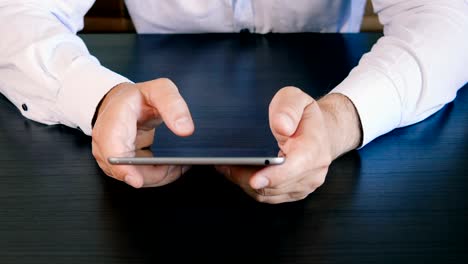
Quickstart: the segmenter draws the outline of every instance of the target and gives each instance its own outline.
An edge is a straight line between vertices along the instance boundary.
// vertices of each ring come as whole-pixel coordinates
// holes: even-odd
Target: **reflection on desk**
[[[443,263],[467,261],[468,177],[465,167],[468,156],[468,88],[461,89],[456,100],[425,121],[407,128],[399,129],[372,142],[362,150],[349,153],[332,164],[325,184],[303,201],[273,206],[257,203],[208,166],[195,167],[176,183],[159,188],[133,189],[104,175],[92,157],[89,137],[76,130],[60,126],[45,126],[25,119],[4,97],[0,98],[0,263],[151,263],[168,259],[172,262],[188,258],[207,262],[314,263],[396,263]],[[90,49],[104,64],[136,81],[164,77],[173,79],[194,109],[231,107],[243,103],[246,110],[266,107],[275,91],[286,85],[296,85],[316,97],[324,94],[340,82],[380,35],[376,34],[300,34],[259,36],[217,35],[145,36],[127,35],[83,35]],[[196,98],[204,97],[206,101],[226,90],[230,91],[230,104],[197,105]],[[267,111],[250,112],[251,118],[265,119]],[[193,115],[201,123],[212,125],[195,111]]]

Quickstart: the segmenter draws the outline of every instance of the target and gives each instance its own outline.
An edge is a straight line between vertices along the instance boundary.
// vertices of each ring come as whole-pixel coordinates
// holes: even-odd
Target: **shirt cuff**
[[[348,77],[329,93],[339,93],[348,97],[353,103],[357,111],[361,121],[362,131],[362,145],[358,148],[361,148],[376,138],[398,127],[401,120],[401,102],[400,97],[395,87],[390,79],[378,70],[368,69],[363,70],[357,67],[350,73]]]
[[[62,85],[57,98],[57,107],[62,116],[61,120],[64,125],[81,129],[85,134],[90,135],[92,130],[91,123],[97,106],[107,92],[120,83],[130,82],[128,79],[100,65],[98,61],[94,57],[84,56],[75,59],[68,69],[61,84]]]

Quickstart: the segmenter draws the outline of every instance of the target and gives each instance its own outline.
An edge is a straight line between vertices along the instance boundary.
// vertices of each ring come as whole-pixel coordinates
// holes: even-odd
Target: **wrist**
[[[95,111],[92,121],[92,127],[94,127],[99,115],[106,107],[115,95],[121,93],[122,90],[127,88],[133,83],[125,82],[117,85],[110,89],[104,96],[98,104]]]
[[[362,141],[362,129],[360,119],[356,109],[350,99],[342,94],[334,93],[325,96],[317,101],[322,112],[330,139],[330,149],[333,159],[334,159],[360,146]]]

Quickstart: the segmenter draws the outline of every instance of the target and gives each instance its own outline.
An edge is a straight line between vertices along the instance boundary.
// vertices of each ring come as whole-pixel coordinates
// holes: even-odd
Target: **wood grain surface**
[[[361,150],[349,153],[333,163],[324,185],[303,201],[272,206],[255,202],[208,166],[194,167],[180,180],[169,186],[136,190],[105,176],[96,164],[91,153],[90,139],[77,130],[58,125],[48,126],[26,120],[6,98],[0,96],[0,263],[173,263],[177,262],[256,263],[467,263],[468,211],[468,92],[467,88],[460,90],[456,100],[425,121],[412,126],[394,131],[376,140]],[[194,35],[169,35],[82,35],[91,51],[108,67],[138,81],[169,76],[178,86],[200,124],[230,131],[233,124],[242,125],[251,122],[265,122],[268,103],[275,91],[286,85],[296,85],[315,97],[323,95],[341,81],[380,35],[376,34],[295,34],[259,36],[246,34]],[[237,104],[239,112],[222,120],[204,120],[203,111],[230,113]],[[259,144],[264,144],[262,137],[258,137]]]

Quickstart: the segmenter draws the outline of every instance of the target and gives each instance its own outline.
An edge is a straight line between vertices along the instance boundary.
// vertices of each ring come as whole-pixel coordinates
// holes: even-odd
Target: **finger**
[[[278,204],[282,203],[293,202],[304,199],[308,195],[303,195],[301,194],[297,195],[287,194],[283,194],[285,195],[271,196],[264,196],[260,198],[259,199],[258,201],[263,203],[272,204]]]
[[[157,186],[178,178],[180,174],[176,175],[178,170],[170,170],[166,167],[162,166],[140,165],[136,166],[130,165],[111,165],[107,159],[109,157],[120,156],[126,153],[130,153],[135,149],[135,145],[131,143],[133,135],[137,131],[129,129],[124,126],[119,130],[119,122],[115,121],[108,124],[105,126],[112,131],[121,131],[121,133],[110,133],[101,139],[100,135],[93,137],[93,151],[98,154],[94,155],[100,166],[106,174],[114,178],[125,182],[133,187],[138,188],[148,185]],[[147,144],[151,139],[152,141],[151,134],[147,132],[147,136],[138,143],[138,140],[132,140],[138,144]]]
[[[250,184],[250,180],[253,176],[259,169],[258,167],[240,166],[222,166],[217,168],[217,170],[222,173],[232,182],[238,185],[246,191],[246,192],[255,196],[259,195],[264,196],[274,196],[286,194],[293,191],[293,186],[286,186],[282,188],[273,188],[253,189]]]
[[[182,170],[182,166],[168,165],[157,165],[148,167],[154,167],[149,171],[147,173],[143,172],[142,173],[144,179],[144,183],[142,187],[156,187],[165,185],[173,182],[179,178],[183,174]],[[139,165],[135,167],[140,167]]]
[[[272,196],[265,196],[258,193],[251,189],[250,190],[250,191],[244,189],[245,192],[254,199],[259,202],[263,203],[272,204],[276,204],[288,202],[292,202],[304,199],[307,195],[308,194],[300,193],[289,193]]]
[[[135,142],[135,147],[136,149],[140,149],[148,147],[152,145],[154,140],[155,131],[154,127],[152,130],[142,130],[138,129]]]
[[[175,84],[168,79],[162,78],[155,80],[138,84],[139,88],[145,99],[146,103],[154,107],[161,116],[167,127],[177,135],[182,136],[188,136],[192,134],[194,130],[194,126],[192,118],[187,105],[185,101],[180,94]]]
[[[325,179],[326,171],[319,170],[319,171],[310,173],[306,172],[300,177],[302,180],[277,188],[269,188],[269,187],[257,190],[256,192],[264,196],[276,196],[286,194],[288,194],[295,197],[299,195],[305,194],[309,194],[315,191],[323,182],[319,178]]]
[[[286,194],[293,192],[295,192],[298,186],[297,185],[293,183],[288,185],[282,186],[278,188],[268,188],[270,187],[254,190],[259,194],[265,196],[274,196]]]
[[[151,130],[157,127],[162,123],[162,119],[158,117],[155,116],[153,112],[150,118],[146,119],[142,118],[142,120],[139,120],[137,124],[138,129],[145,130]],[[154,113],[153,109],[152,110]]]
[[[188,170],[189,166],[158,165],[157,166],[151,165],[138,166],[134,166],[128,165],[132,168],[126,168],[127,172],[131,172],[124,179],[129,185],[139,187],[153,187],[165,185],[171,183],[177,179]],[[153,157],[153,153],[149,150],[135,150],[135,156],[142,157]],[[140,175],[143,180],[143,184],[140,186],[136,183],[132,182],[136,179],[131,179],[131,177],[139,177],[133,175]],[[114,165],[111,169],[114,171],[120,168],[121,165]],[[133,173],[130,171],[134,170]]]
[[[269,113],[270,127],[274,135],[280,146],[284,143],[288,137],[292,136],[296,130],[302,117],[305,108],[315,100],[298,88],[292,87],[285,87],[278,91],[271,101],[269,109]]]
[[[294,180],[288,181],[284,184],[276,188],[273,187],[271,188],[268,187],[259,189],[254,189],[250,184],[250,180],[259,169],[259,168],[240,167],[228,166],[216,166],[216,169],[221,173],[229,180],[234,183],[238,185],[247,191],[250,191],[254,196],[257,194],[264,196],[276,196],[285,194],[298,193],[309,193],[315,190],[310,187],[315,185],[304,180],[308,179],[313,177],[304,177],[307,175],[303,175],[299,178],[304,179],[296,183]]]
[[[244,191],[246,193],[253,198],[258,201],[264,203],[276,204],[286,202],[290,202],[300,200],[306,197],[310,192],[305,192],[294,190],[294,186],[288,186],[282,189],[268,188],[256,190],[252,188],[249,184],[249,180],[258,169],[258,168],[241,167],[233,166],[217,166],[216,169],[223,174],[231,181],[236,184],[240,186]]]
[[[173,182],[189,169],[181,166],[166,166],[140,165],[136,166],[132,165],[113,165],[108,163],[108,161],[105,162],[101,159],[97,159],[99,164],[106,174],[112,177],[125,182],[130,185],[136,188],[161,186]],[[143,157],[153,157],[152,152],[148,150],[138,150],[133,153],[128,155]]]
[[[256,172],[261,169],[261,167],[253,166],[216,166],[216,168],[220,173],[224,174],[227,179],[243,188],[251,188],[249,183],[251,178],[255,173]]]
[[[328,170],[328,167],[331,162],[331,158],[325,158],[321,162],[321,158],[317,158],[317,163],[311,165],[310,158],[305,157],[304,154],[298,156],[294,151],[287,159],[287,161],[283,165],[267,167],[259,171],[250,177],[250,181],[249,183],[252,189],[264,189],[264,196],[278,195],[283,193],[304,192],[311,192],[323,184]]]
[[[156,166],[150,165],[111,165],[111,172],[113,176],[124,181],[133,187],[138,188],[151,186],[152,187],[157,186],[161,186],[172,182],[181,176],[181,170],[179,166],[161,165]]]
[[[284,180],[283,184],[279,185],[275,187],[269,187],[261,188],[261,186],[270,183],[255,183],[259,184],[259,188],[254,188],[251,183],[252,179],[257,172],[261,171],[262,167],[242,166],[217,166],[216,168],[220,173],[224,174],[227,179],[241,187],[246,190],[252,190],[262,195],[270,196],[288,193],[293,191],[294,182],[295,178]]]
[[[174,170],[178,170],[181,172],[179,173],[169,173],[167,177],[165,177],[162,181],[156,182],[152,184],[149,182],[144,184],[146,185],[142,186],[146,188],[149,187],[156,187],[166,185],[176,180],[181,176],[187,172],[191,167],[191,166],[186,165],[188,166],[183,165],[185,166],[174,166],[170,169]]]
[[[128,89],[125,93],[115,99],[113,104],[109,104],[101,113],[97,121],[93,130],[93,150],[96,154],[96,159],[105,173],[119,180],[124,181],[135,188],[139,188],[146,185],[156,185],[165,183],[175,179],[180,176],[180,170],[171,170],[167,167],[155,166],[148,166],[112,165],[107,161],[108,157],[119,156],[130,151],[134,151],[136,147],[140,147],[150,145],[153,139],[152,132],[141,132],[141,129],[137,130],[136,126],[139,119],[150,120],[146,118],[142,118],[142,115],[152,118],[153,114],[148,114],[144,104],[142,104],[142,95],[141,91]],[[137,132],[142,134],[137,138]]]
[[[258,171],[250,177],[249,184],[253,189],[259,189],[270,188],[281,189],[285,187],[301,180],[302,174],[303,171],[308,168],[308,165],[305,157],[296,150],[288,154],[283,164],[279,165],[268,166]]]
[[[325,132],[321,132],[324,122],[320,109],[316,103],[311,103],[304,110],[303,115],[293,139],[287,141],[287,148],[286,159],[283,165],[275,166],[268,166],[254,175],[251,180],[251,185],[254,189],[269,187],[276,187],[287,184],[291,181],[297,181],[306,175],[316,170],[320,170],[327,169],[331,162],[332,158],[328,150],[328,137]],[[269,182],[267,185],[261,183]]]
[[[135,150],[135,144],[137,131],[136,126],[137,121],[141,108],[141,99],[140,92],[134,92],[131,91],[126,94],[125,99],[117,98],[115,103],[111,104],[102,112],[97,121],[93,130],[93,152],[100,166],[104,171],[108,175],[124,182],[127,175],[134,175],[129,177],[127,183],[137,188],[143,186],[144,182],[143,175],[130,170],[128,166],[121,166],[117,168],[109,163],[107,159],[110,157],[119,156],[125,153]]]

